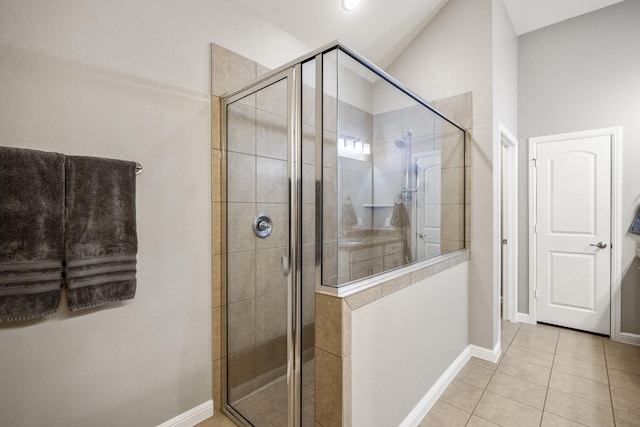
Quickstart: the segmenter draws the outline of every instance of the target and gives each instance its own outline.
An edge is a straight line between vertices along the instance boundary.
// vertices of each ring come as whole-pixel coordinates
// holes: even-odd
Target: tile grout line
[[[605,363],[605,370],[607,377],[610,402],[612,412],[613,422],[614,427],[616,426],[616,418],[615,411],[613,406],[613,402],[611,386],[611,382],[609,374],[608,362],[607,357],[607,353],[606,349],[604,345],[604,339],[601,340],[601,341],[603,348]]]
[[[555,359],[559,342],[560,340],[560,331],[558,331],[558,336],[556,341],[556,345],[554,351],[553,358],[551,366],[549,379],[547,385],[545,392],[545,398],[543,404],[542,412],[541,415],[540,424],[538,425],[542,426],[542,423],[544,416],[550,385],[551,376],[553,375],[553,368],[555,363]]]
[[[465,424],[466,427],[474,415],[484,420],[485,419],[475,414],[475,412],[486,391],[488,386],[492,380],[504,358],[503,356],[500,362],[498,362],[489,380],[483,389],[481,395],[473,409],[469,418]],[[515,334],[513,336],[507,349],[509,348],[516,336],[520,329],[521,324],[519,324]],[[491,422],[491,420],[485,420]],[[506,350],[504,355],[506,355]]]

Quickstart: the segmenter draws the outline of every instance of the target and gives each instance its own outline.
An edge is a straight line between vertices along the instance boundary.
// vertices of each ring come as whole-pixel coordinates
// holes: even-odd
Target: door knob
[[[603,249],[607,247],[607,244],[603,242],[599,242],[595,244],[590,244],[590,246],[595,246],[601,249]]]

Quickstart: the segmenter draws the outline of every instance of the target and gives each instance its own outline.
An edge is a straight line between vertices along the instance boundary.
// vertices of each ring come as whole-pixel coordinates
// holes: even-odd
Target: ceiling
[[[503,0],[506,6],[516,34],[519,35],[596,10],[622,1],[624,0],[516,0]]]
[[[236,0],[267,20],[313,48],[319,47],[334,40],[339,40],[382,68],[387,68],[393,61],[449,0],[362,0],[359,8],[352,12],[344,12],[340,5],[340,0]],[[504,0],[515,31],[518,35],[537,29],[617,3],[623,0]]]

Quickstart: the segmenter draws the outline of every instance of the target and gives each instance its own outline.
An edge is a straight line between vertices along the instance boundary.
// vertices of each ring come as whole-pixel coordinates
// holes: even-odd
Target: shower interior
[[[224,96],[222,104],[222,138],[226,169],[225,213],[226,221],[226,285],[223,308],[223,410],[240,425],[267,426],[315,426],[318,393],[315,368],[315,293],[326,287],[339,287],[370,276],[464,247],[464,183],[456,183],[455,199],[440,190],[448,176],[464,175],[464,131],[381,71],[342,45],[333,43],[265,75],[254,82]],[[397,200],[406,207],[408,221],[392,224]]]

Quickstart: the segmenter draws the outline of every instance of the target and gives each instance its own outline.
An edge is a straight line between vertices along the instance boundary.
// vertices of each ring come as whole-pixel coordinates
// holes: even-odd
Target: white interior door
[[[607,135],[559,140],[531,144],[535,160],[535,231],[535,264],[537,299],[537,321],[610,335],[611,273],[611,138]]]
[[[441,235],[441,196],[440,192],[441,184],[441,171],[440,150],[415,154],[413,157],[413,163],[419,165],[417,169],[419,183],[420,183],[417,196],[417,253],[418,259],[422,259],[434,257],[440,255],[441,251],[440,243]]]

